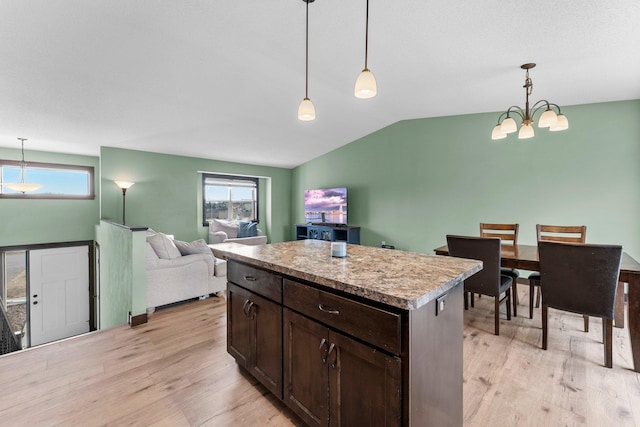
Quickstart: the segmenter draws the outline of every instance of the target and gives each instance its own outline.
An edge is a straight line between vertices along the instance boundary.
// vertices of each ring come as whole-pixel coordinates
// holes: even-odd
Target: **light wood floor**
[[[136,328],[118,327],[0,357],[0,426],[96,425],[237,426],[296,426],[302,423],[275,398],[237,367],[226,351],[226,315],[224,299],[212,298],[160,310],[150,316],[149,323]],[[581,332],[582,317],[551,310],[549,351],[541,350],[540,310],[536,310],[533,321],[521,316],[510,322],[502,320],[500,337],[493,336],[492,301],[486,297],[476,301],[476,307],[465,313],[464,348],[464,426],[551,426],[568,425],[611,426],[640,426],[640,374],[633,373],[627,329],[614,329],[614,369],[604,369],[600,320],[592,319],[590,333]],[[529,301],[523,289],[520,301]],[[521,314],[528,313],[527,306],[521,305]]]

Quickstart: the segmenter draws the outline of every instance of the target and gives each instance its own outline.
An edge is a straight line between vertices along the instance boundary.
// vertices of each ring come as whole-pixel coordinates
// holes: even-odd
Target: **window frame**
[[[0,198],[11,199],[44,199],[95,200],[95,168],[91,166],[61,164],[41,162],[31,162],[25,162],[27,171],[31,168],[39,169],[62,170],[69,170],[87,172],[89,177],[89,195],[48,194],[26,193],[5,193],[0,190]],[[0,159],[0,168],[4,166],[14,166],[21,167],[24,163],[21,161]]]
[[[259,178],[257,177],[237,175],[217,174],[211,173],[202,173],[202,208],[203,226],[209,226],[210,224],[206,217],[206,191],[207,183],[206,185],[207,178],[212,179],[229,180],[250,181],[255,184],[255,218],[249,221],[255,223],[259,223]],[[232,201],[231,199],[227,200],[232,207]],[[229,196],[231,193],[229,190]],[[234,187],[230,185],[229,187]]]

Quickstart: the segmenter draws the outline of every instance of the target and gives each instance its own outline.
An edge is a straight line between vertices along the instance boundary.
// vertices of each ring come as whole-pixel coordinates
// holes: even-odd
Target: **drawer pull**
[[[318,307],[319,310],[326,313],[331,314],[338,315],[340,314],[339,310],[334,310],[327,308],[322,304],[319,304]]]
[[[244,280],[249,281],[257,281],[257,278],[254,276],[244,276]]]

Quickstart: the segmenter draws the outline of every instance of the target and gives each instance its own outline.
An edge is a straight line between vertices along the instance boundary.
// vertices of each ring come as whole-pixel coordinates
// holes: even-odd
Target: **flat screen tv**
[[[332,188],[311,190],[306,190],[304,200],[305,222],[312,223],[324,223],[347,224],[347,187]]]

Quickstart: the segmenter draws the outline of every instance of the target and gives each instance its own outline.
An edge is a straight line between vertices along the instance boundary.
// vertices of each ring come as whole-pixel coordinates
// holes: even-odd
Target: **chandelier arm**
[[[526,114],[524,110],[518,106],[514,105],[514,106],[509,107],[507,111],[505,112],[509,118],[509,114],[513,113],[512,112],[517,114],[522,120],[526,120],[525,119]]]
[[[557,114],[560,114],[560,108],[557,104],[551,103],[546,100],[538,100],[534,105],[532,109],[531,115],[534,116],[538,111],[544,107],[545,107],[545,111],[547,109],[553,110],[552,106],[553,108],[554,106],[556,110],[557,108]]]

